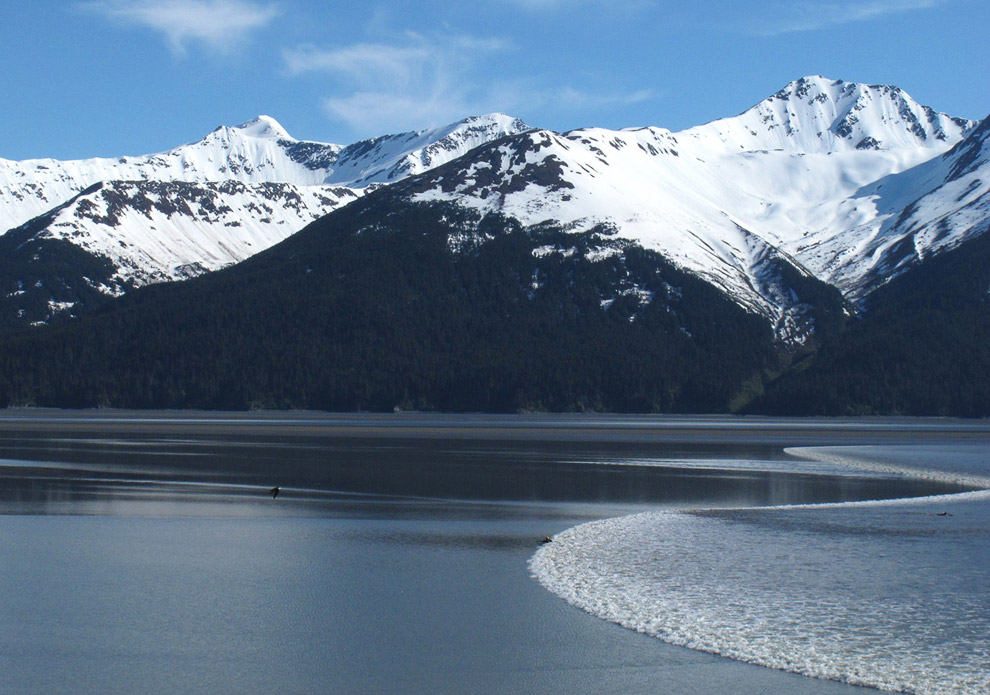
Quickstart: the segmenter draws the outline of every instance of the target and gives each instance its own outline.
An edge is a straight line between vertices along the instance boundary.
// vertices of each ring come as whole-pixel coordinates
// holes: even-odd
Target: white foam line
[[[790,547],[779,538],[768,553],[762,537],[729,522],[672,511],[661,511],[593,522],[567,529],[537,551],[528,563],[532,576],[546,589],[586,612],[669,643],[749,663],[808,676],[893,691],[945,695],[984,695],[990,687],[990,674],[971,659],[953,667],[950,652],[920,660],[911,636],[893,633],[883,618],[875,629],[872,614],[883,615],[892,605],[862,605],[834,586],[823,592],[804,585],[796,594],[766,578],[775,576],[788,577],[787,562],[797,562],[794,572],[810,572],[804,548]],[[990,491],[930,497],[926,500],[990,500]],[[826,567],[842,560],[818,555]],[[809,575],[813,583],[821,568],[812,567]],[[897,501],[882,501],[876,505],[893,505]],[[904,606],[898,606],[900,619],[904,618]],[[865,506],[857,504],[820,506]]]
[[[950,471],[941,471],[882,463],[850,457],[842,456],[833,452],[834,447],[786,447],[783,452],[797,457],[829,463],[842,467],[854,468],[874,472],[901,475],[932,481],[954,483],[967,486],[982,488],[990,488],[990,477],[959,473]]]
[[[899,692],[943,694],[969,693],[983,695],[990,691],[990,672],[969,662],[959,669],[913,663],[909,646],[903,655],[893,645],[878,662],[828,643],[834,636],[815,637],[812,630],[793,630],[790,640],[775,633],[782,625],[785,632],[795,628],[771,611],[761,616],[759,601],[750,596],[759,580],[731,574],[739,568],[719,567],[724,557],[743,552],[739,546],[711,547],[711,543],[726,542],[727,528],[724,521],[696,515],[697,510],[657,511],[581,524],[559,534],[534,554],[528,564],[532,576],[545,588],[575,606],[601,618],[679,646],[802,675]],[[974,491],[909,498],[743,508],[750,510],[846,509],[921,506],[990,501],[990,478],[853,460],[811,447],[786,448],[785,453],[842,467],[977,487]],[[749,551],[759,557],[761,541],[744,535],[736,539],[740,544],[756,544]],[[836,611],[850,610],[840,596],[827,596]],[[693,583],[710,584],[699,592]],[[866,650],[890,645],[868,644]],[[723,580],[719,571],[731,573]],[[814,594],[812,604],[823,596]]]

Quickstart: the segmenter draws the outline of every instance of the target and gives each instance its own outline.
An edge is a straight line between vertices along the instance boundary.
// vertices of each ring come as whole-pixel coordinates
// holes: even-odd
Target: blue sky
[[[981,119],[990,113],[990,52],[987,48],[990,2],[979,0],[511,0],[341,2],[306,0],[37,0],[5,3],[0,8],[0,98],[4,99],[0,158],[112,156],[153,152],[198,139],[220,124],[235,125],[263,112],[278,119],[294,137],[344,144],[373,135],[445,124],[473,114],[502,110],[537,126],[560,130],[593,125],[614,128],[652,124],[676,130],[740,112],[801,75],[818,74],[850,81],[899,85],[923,103],[956,116]]]

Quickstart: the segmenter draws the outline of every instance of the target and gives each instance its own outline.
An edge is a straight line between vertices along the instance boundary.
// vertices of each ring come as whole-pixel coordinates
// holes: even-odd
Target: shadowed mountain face
[[[715,411],[727,409],[746,381],[776,363],[772,333],[764,321],[746,312],[710,286],[604,228],[577,235],[552,226],[527,228],[495,215],[482,216],[445,204],[407,204],[384,192],[314,224],[282,244],[235,267],[183,283],[146,287],[91,317],[7,342],[0,358],[4,398],[9,403],[185,407],[275,407],[390,410],[396,408],[508,411],[522,410]]]
[[[769,386],[766,395],[751,406],[752,412],[840,415],[857,414],[953,415],[979,418],[990,415],[990,235],[985,233],[907,271],[869,295],[862,318],[851,322],[846,330]]]
[[[398,190],[384,189],[311,225],[285,242],[234,267],[187,281],[141,288],[76,321],[10,338],[0,344],[0,399],[8,405],[233,408],[306,408],[340,410],[552,411],[727,412],[798,414],[918,414],[987,415],[990,383],[990,236],[983,235],[910,270],[870,295],[859,318],[847,319],[845,303],[833,288],[812,282],[781,262],[780,277],[807,300],[810,321],[819,326],[817,350],[785,351],[763,319],[740,308],[720,291],[603,226],[580,234],[552,225],[525,227],[498,215],[477,213],[446,203],[408,203]]]

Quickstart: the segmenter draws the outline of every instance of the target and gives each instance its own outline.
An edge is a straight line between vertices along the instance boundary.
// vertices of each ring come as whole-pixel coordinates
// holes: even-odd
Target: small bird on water
[[[272,499],[277,498],[280,492],[280,488],[281,487],[277,486],[272,488],[269,492],[272,496],[274,498]]]

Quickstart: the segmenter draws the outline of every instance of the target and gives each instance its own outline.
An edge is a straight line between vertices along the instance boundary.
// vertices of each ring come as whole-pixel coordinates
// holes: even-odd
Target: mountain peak
[[[530,129],[528,125],[520,119],[500,112],[493,112],[469,117],[462,120],[457,124],[470,125],[489,125],[499,127],[510,133],[515,133]]]
[[[275,139],[293,139],[285,129],[272,117],[265,115],[259,115],[253,119],[239,125],[233,129],[240,131],[244,135],[249,137]]]
[[[790,82],[777,92],[736,117],[723,119],[686,131],[704,140],[717,141],[747,150],[779,150],[808,153],[828,153],[852,150],[889,150],[902,148],[947,149],[963,138],[976,123],[965,119],[953,118],[920,104],[899,87],[888,85],[869,85],[811,75]]]
[[[802,99],[810,93],[827,93],[837,89],[844,89],[847,83],[842,80],[831,79],[821,75],[809,75],[790,82],[769,98],[782,100],[792,98]]]
[[[391,183],[441,165],[458,157],[481,145],[503,137],[531,130],[529,126],[519,119],[499,112],[465,118],[444,126],[424,130],[380,136],[344,147],[325,183],[358,187],[379,183]]]
[[[520,119],[498,112],[471,116],[443,126],[402,134],[395,137],[416,138],[434,142],[451,138],[479,138],[484,141],[507,135],[517,134],[532,129]]]

